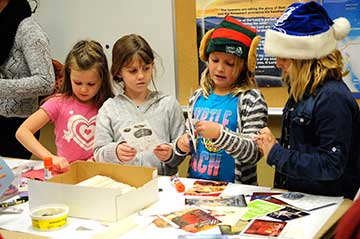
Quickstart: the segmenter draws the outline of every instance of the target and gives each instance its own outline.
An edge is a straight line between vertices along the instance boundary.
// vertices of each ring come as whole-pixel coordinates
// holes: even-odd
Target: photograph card
[[[205,180],[196,180],[193,184],[184,194],[184,196],[188,196],[217,197],[221,195],[221,194],[225,189],[228,184],[228,182],[215,181]]]
[[[246,207],[247,205],[245,198],[243,194],[239,194],[241,195],[236,195],[220,197],[212,198],[185,198],[185,203],[186,205],[203,206],[231,206],[242,207]]]
[[[197,232],[207,230],[214,227],[218,225],[221,221],[216,218],[205,211],[199,208],[188,208],[188,209],[172,212],[167,214],[157,215],[162,219],[170,225],[188,232],[196,233]]]
[[[273,197],[285,202],[293,207],[308,211],[316,210],[322,208],[335,205],[342,202],[344,197],[340,197],[324,196],[307,194],[303,193],[293,192],[288,192],[278,195],[273,195]]]
[[[268,214],[267,216],[272,217],[272,218],[284,221],[286,221],[298,218],[305,216],[310,215],[309,213],[299,210],[295,208],[290,207],[286,207],[284,208],[279,210]]]
[[[250,201],[257,200],[255,199],[260,199],[265,200],[270,198],[270,197],[274,195],[278,195],[282,193],[279,192],[253,192],[251,196]]]
[[[240,219],[247,209],[246,207],[242,207],[216,206],[202,206],[201,208],[205,210],[211,215],[220,220],[222,222],[218,225],[227,225],[234,226]]]
[[[248,235],[253,235],[269,237],[279,237],[280,235],[287,223],[285,222],[272,221],[268,220],[256,219],[250,223],[248,227],[244,230],[243,234]]]

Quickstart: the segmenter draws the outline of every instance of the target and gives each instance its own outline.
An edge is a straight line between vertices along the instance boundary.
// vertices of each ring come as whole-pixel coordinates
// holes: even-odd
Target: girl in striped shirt
[[[257,181],[256,164],[261,156],[257,145],[253,140],[252,136],[265,126],[267,121],[267,106],[261,93],[256,87],[254,73],[256,65],[256,49],[260,39],[256,34],[256,30],[242,23],[230,16],[226,16],[220,24],[205,34],[201,42],[199,51],[201,59],[209,64],[202,74],[200,84],[201,88],[194,92],[189,101],[189,110],[188,114],[189,122],[194,125],[196,138],[191,139],[188,132],[177,139],[176,149],[178,154],[186,154],[191,152],[191,159],[189,169],[189,177],[203,179],[232,182],[256,185]]]

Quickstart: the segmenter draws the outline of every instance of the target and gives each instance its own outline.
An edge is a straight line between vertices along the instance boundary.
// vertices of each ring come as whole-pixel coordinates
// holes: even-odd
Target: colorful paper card
[[[258,199],[248,203],[248,208],[247,212],[243,215],[241,219],[244,220],[248,220],[259,217],[267,215],[267,214],[272,212],[277,211],[283,208],[283,206],[269,202],[259,199]]]

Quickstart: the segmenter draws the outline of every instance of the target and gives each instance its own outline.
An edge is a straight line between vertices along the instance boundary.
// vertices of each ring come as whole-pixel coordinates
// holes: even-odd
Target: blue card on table
[[[5,177],[0,178],[0,197],[1,197],[11,184],[14,179],[14,175],[11,169],[7,164],[4,159],[0,157],[0,175],[5,174]]]

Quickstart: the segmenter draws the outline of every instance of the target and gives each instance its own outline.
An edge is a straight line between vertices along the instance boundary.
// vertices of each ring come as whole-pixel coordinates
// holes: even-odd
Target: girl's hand
[[[207,121],[199,121],[196,125],[196,133],[201,135],[203,138],[210,139],[216,139],[220,137],[221,130],[222,126],[219,123]]]
[[[137,153],[137,151],[128,144],[129,143],[124,142],[117,145],[116,150],[117,156],[119,161],[123,162],[127,162],[133,160]]]
[[[179,137],[176,143],[176,145],[178,148],[179,149],[184,153],[186,153],[186,154],[190,152],[190,137],[188,133],[185,134]]]
[[[62,173],[67,171],[68,169],[69,171],[69,163],[64,157],[56,156],[52,156],[51,159],[52,157],[53,166],[53,170],[56,172]]]
[[[170,146],[166,144],[159,144],[161,145],[157,145],[153,151],[153,152],[158,159],[162,161],[166,161],[169,160],[172,155],[172,150],[171,146]]]
[[[260,150],[263,154],[266,158],[274,144],[276,144],[276,139],[274,135],[272,134],[271,130],[267,127],[264,128],[260,130],[258,135],[254,136],[255,140],[258,145]]]

